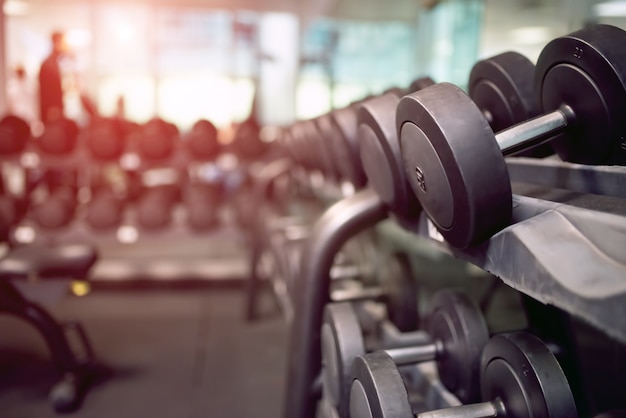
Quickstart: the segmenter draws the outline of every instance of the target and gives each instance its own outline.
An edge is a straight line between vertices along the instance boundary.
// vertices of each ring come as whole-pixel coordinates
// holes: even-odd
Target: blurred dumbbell
[[[89,226],[97,230],[105,230],[117,227],[121,224],[123,217],[125,205],[124,201],[109,190],[104,189],[95,192],[92,197],[86,208],[86,221]]]
[[[8,196],[3,194],[4,195],[0,195],[0,218],[5,225],[5,226],[10,227],[15,225],[22,219],[26,212],[28,205],[26,199],[18,198],[12,196]]]
[[[33,215],[36,222],[39,226],[49,229],[56,229],[66,226],[72,220],[77,207],[76,191],[71,187],[66,186],[63,186],[52,189],[46,199],[33,208]]]
[[[331,291],[330,300],[334,302],[357,302],[372,301],[384,303],[387,318],[401,331],[405,332],[415,330],[419,326],[418,297],[418,285],[413,275],[408,258],[403,254],[399,253],[386,255],[382,260],[377,261],[378,267],[372,265],[372,254],[368,253],[366,248],[357,249],[356,254],[350,252],[350,246],[347,250],[349,259],[347,265],[335,264],[331,269],[331,279],[355,279],[361,285],[340,287]],[[371,279],[366,277],[369,273],[375,275],[373,283],[362,283]]]
[[[575,402],[565,376],[557,360],[544,343],[532,334],[520,332],[494,336],[487,343],[482,351],[480,363],[480,377],[476,384],[480,386],[480,398],[485,402],[432,411],[414,411],[404,382],[391,356],[383,351],[367,354],[355,360],[353,366],[354,379],[350,392],[350,418],[403,418],[492,417],[523,418],[532,417],[573,418],[578,416]]]
[[[62,118],[45,124],[43,133],[39,136],[37,141],[39,148],[43,154],[47,154],[51,156],[67,156],[73,153],[76,147],[79,132],[79,128],[75,121],[66,118]]]
[[[156,230],[170,225],[173,215],[173,210],[179,199],[177,187],[173,186],[155,186],[145,190],[137,202],[136,211],[136,219],[139,226],[147,230]]]
[[[405,365],[428,361],[436,361],[440,378],[444,385],[460,399],[465,402],[476,400],[478,396],[478,380],[481,351],[489,337],[485,319],[474,303],[465,294],[449,291],[441,291],[434,296],[430,313],[426,321],[425,331],[395,335],[392,341],[384,342],[387,355],[398,365]],[[348,417],[353,363],[357,357],[364,355],[367,351],[361,326],[353,309],[349,304],[328,304],[325,309],[321,336],[323,371],[323,383],[326,394],[336,408],[340,417]]]
[[[178,130],[175,125],[158,118],[154,118],[141,127],[141,132],[138,138],[138,151],[142,159],[152,162],[165,160],[173,155],[175,148],[176,141],[178,137]]]
[[[185,206],[187,217],[187,223],[192,230],[198,232],[203,232],[215,227],[218,223],[219,191],[214,185],[192,184],[190,186],[185,199]]]
[[[240,124],[236,128],[233,140],[230,147],[235,154],[245,160],[252,160],[260,158],[267,149],[267,144],[262,141],[260,135],[261,131],[261,127],[258,121],[253,118],[248,118]]]
[[[217,129],[213,123],[207,120],[202,119],[197,121],[193,126],[187,137],[187,149],[189,153],[195,160],[206,161],[213,160],[218,156],[221,149],[218,139],[218,133]]]
[[[118,161],[126,149],[126,139],[124,131],[120,121],[111,119],[95,119],[87,129],[85,139],[87,148],[94,159],[98,161]]]
[[[23,152],[30,137],[30,128],[27,122],[17,116],[11,115],[7,115],[0,120],[0,155],[5,156],[18,155]]]

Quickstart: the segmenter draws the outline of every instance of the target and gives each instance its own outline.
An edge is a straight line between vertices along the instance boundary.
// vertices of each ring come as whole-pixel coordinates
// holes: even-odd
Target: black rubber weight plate
[[[352,371],[354,380],[350,392],[350,417],[361,418],[414,418],[406,387],[399,371],[393,360],[383,350],[355,358]]]
[[[362,164],[370,185],[384,202],[395,212],[407,217],[406,211],[410,208],[409,199],[409,192],[404,174],[404,170],[394,119],[396,109],[399,99],[396,95],[390,93],[366,101],[360,106],[357,114],[359,127],[360,155]]]
[[[479,401],[479,382],[481,353],[489,337],[487,326],[482,314],[476,305],[464,294],[451,291],[441,291],[435,295],[431,312],[427,321],[427,329],[433,341],[442,343],[443,353],[437,357],[438,372],[442,383],[464,403]]]
[[[323,370],[323,384],[326,391],[325,396],[336,409],[340,417],[348,417],[348,400],[351,382],[352,363],[356,357],[365,353],[364,345],[361,328],[358,319],[351,303],[330,303],[325,308],[321,335]]]
[[[544,112],[553,111],[563,104],[569,105],[576,115],[576,121],[568,130],[553,141],[553,146],[562,159],[574,162],[588,164],[626,163],[626,119],[623,114],[626,106],[626,32],[618,28],[605,25],[595,25],[551,41],[543,50],[538,59],[536,69],[536,92]]]
[[[542,341],[531,334],[523,332],[497,335],[490,340],[484,350],[481,363],[481,392],[484,400],[494,400],[498,398],[502,401],[507,412],[506,416],[510,418],[565,418],[578,416],[574,400],[564,373],[554,356]]]
[[[535,116],[539,113],[533,89],[534,71],[534,64],[524,56],[515,52],[506,52],[496,56],[480,61],[473,66],[469,79],[468,92],[470,97],[482,111],[490,115],[490,124],[494,133]]]
[[[511,186],[504,159],[491,129],[480,111],[472,101],[460,88],[448,83],[441,83],[402,98],[397,108],[396,125],[399,133],[404,165],[409,181],[423,208],[448,242],[457,247],[465,247],[486,239],[510,222],[512,206]]]

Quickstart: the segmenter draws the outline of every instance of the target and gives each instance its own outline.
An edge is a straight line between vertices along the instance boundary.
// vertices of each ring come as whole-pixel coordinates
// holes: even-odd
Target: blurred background
[[[472,65],[480,58],[507,50],[516,50],[534,61],[547,41],[593,22],[625,23],[626,3],[618,1],[568,0],[389,0],[269,0],[265,1],[165,0],[141,1],[5,0],[3,6],[3,45],[0,83],[4,84],[12,77],[12,69],[21,64],[25,69],[27,78],[35,81],[39,66],[50,50],[49,35],[54,30],[64,30],[73,55],[67,64],[73,77],[66,85],[67,116],[80,121],[82,116],[79,95],[85,94],[92,98],[102,115],[114,115],[119,98],[124,98],[126,117],[139,123],[156,116],[175,123],[181,129],[189,128],[198,118],[208,118],[222,129],[248,116],[257,85],[261,124],[287,124],[296,119],[313,117],[370,94],[376,94],[392,86],[406,85],[418,75],[429,75],[437,81],[450,81],[463,86]]]
[[[0,115],[16,112],[28,123],[22,149],[2,159],[0,179],[13,212],[7,240],[11,247],[55,248],[68,244],[86,244],[97,248],[98,257],[84,282],[19,280],[19,290],[61,319],[77,318],[87,327],[103,369],[75,417],[277,417],[283,402],[288,327],[271,292],[259,293],[259,322],[245,322],[245,290],[252,289],[250,252],[258,206],[251,195],[257,168],[272,159],[270,143],[278,137],[276,128],[307,120],[425,76],[466,87],[471,68],[478,60],[506,51],[517,51],[534,62],[548,41],[594,23],[609,23],[626,29],[626,1],[563,0],[0,0]],[[40,336],[14,318],[0,317],[0,418],[55,417],[46,396],[59,375]],[[65,116],[77,125],[74,134],[45,134],[37,103],[39,66],[51,53],[51,35],[55,31],[64,32],[68,52],[60,61]],[[481,292],[485,273],[420,247],[415,251],[442,271],[426,273],[448,275],[450,270],[482,280],[475,293]],[[124,142],[106,157],[91,155],[94,143],[106,144],[116,138]],[[623,363],[623,345],[606,361],[616,374],[626,375]],[[205,148],[190,151],[195,128],[207,128]],[[68,147],[68,152],[44,152],[47,139],[54,146]],[[110,117],[102,135],[96,122]],[[1,141],[15,128],[9,120]],[[162,145],[164,156],[147,155]],[[320,178],[310,175],[311,187]],[[358,254],[370,262],[370,253]]]

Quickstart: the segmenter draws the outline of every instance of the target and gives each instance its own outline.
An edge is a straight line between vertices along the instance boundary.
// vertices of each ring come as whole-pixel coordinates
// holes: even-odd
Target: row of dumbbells
[[[529,332],[519,331],[490,335],[485,319],[479,308],[463,293],[447,290],[435,294],[422,331],[400,332],[394,324],[383,316],[376,320],[366,319],[369,310],[352,303],[334,303],[326,306],[321,334],[322,352],[322,397],[318,404],[318,417],[362,418],[463,417],[576,417],[577,407],[565,374],[550,346]],[[415,377],[416,365],[434,362],[438,379],[448,392],[426,394],[420,380]],[[448,407],[430,411],[433,405]]]
[[[282,143],[288,155],[307,171],[321,173],[329,180],[352,183],[357,189],[368,184],[402,225],[413,226],[422,209],[449,244],[463,248],[480,243],[510,224],[512,216],[512,192],[505,157],[530,152],[541,157],[553,152],[564,161],[587,164],[626,164],[625,122],[621,115],[626,107],[626,32],[608,25],[595,25],[554,40],[545,47],[535,66],[519,54],[508,53],[479,62],[472,70],[467,93],[449,83],[432,84],[413,92],[391,91],[309,121],[299,122],[285,130]],[[576,407],[558,362],[542,342],[527,333],[514,333],[488,338],[488,333],[452,343],[433,331],[428,334],[429,343],[406,355],[412,359],[437,360],[444,384],[464,403],[480,399],[488,402],[431,416],[576,416]],[[325,372],[324,385],[326,394],[319,410],[329,410],[329,416],[414,416],[415,412],[399,373],[384,358],[363,356],[345,368],[343,363],[333,369],[339,351],[356,340],[358,333],[353,332],[340,349],[332,349],[332,344],[323,341],[324,367],[335,371]],[[464,332],[466,312],[457,317],[444,309],[443,330],[458,339]],[[466,356],[457,357],[453,372],[448,373],[440,362],[462,353],[468,355],[467,344],[480,346],[474,352],[474,364]],[[332,340],[332,325],[324,325],[322,340]],[[349,377],[336,384],[329,375],[338,371]],[[472,370],[472,385],[457,386]],[[380,378],[371,376],[381,364],[386,364]],[[464,304],[454,302],[451,311]],[[449,375],[454,383],[444,383]]]
[[[543,50],[535,66],[520,54],[506,53],[477,63],[471,72],[467,93],[450,83],[423,85],[415,92],[393,91],[332,112],[313,120],[300,122],[287,129],[282,142],[289,155],[303,167],[362,187],[367,182],[400,218],[412,217],[422,208],[449,244],[462,248],[481,242],[511,223],[512,194],[505,156],[527,153],[544,156],[554,150],[563,161],[586,164],[623,165],[626,161],[626,123],[621,116],[626,106],[626,55],[622,47],[626,37],[624,30],[606,25],[595,25],[551,41]]]
[[[86,128],[80,129],[75,121],[68,119],[62,119],[45,124],[42,132],[38,135],[32,135],[30,126],[23,120],[13,115],[9,115],[0,120],[0,155],[8,157],[21,155],[25,150],[32,149],[46,159],[74,156],[82,149],[93,162],[116,162],[127,152],[135,152],[143,162],[162,162],[172,158],[176,151],[184,143],[186,154],[194,160],[203,161],[215,160],[221,150],[216,127],[209,120],[198,120],[187,134],[182,136],[175,124],[156,118],[140,125],[126,120],[111,118],[94,119]]]
[[[134,225],[145,231],[155,231],[169,227],[175,223],[177,208],[183,208],[184,219],[190,230],[199,232],[206,231],[218,225],[221,203],[220,188],[209,184],[187,184],[185,188],[177,184],[171,184],[145,188],[133,201],[106,188],[93,190],[90,198],[85,204],[80,203],[76,188],[65,186],[58,187],[48,192],[44,199],[35,203],[22,214],[18,214],[15,206],[11,206],[13,224],[24,220],[31,220],[37,226],[45,230],[52,231],[65,228],[77,221],[83,222],[94,231],[114,231],[119,227],[126,224]]]

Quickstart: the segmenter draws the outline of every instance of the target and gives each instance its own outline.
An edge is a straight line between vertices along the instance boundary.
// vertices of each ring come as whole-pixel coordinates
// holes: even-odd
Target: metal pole
[[[321,345],[320,337],[324,305],[329,301],[330,271],[336,254],[347,240],[363,230],[385,219],[387,215],[387,210],[385,205],[373,190],[367,189],[336,203],[325,212],[315,225],[304,249],[301,262],[301,275],[296,282],[294,300],[295,314],[291,327],[288,348],[288,363],[286,384],[284,418],[312,418],[314,413],[315,397],[313,391],[313,384],[321,368]]]

